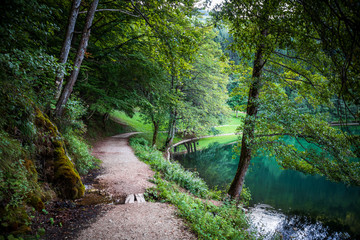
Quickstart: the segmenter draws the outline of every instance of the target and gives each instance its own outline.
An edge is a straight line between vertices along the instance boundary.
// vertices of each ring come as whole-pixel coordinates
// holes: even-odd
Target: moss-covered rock
[[[39,130],[43,132],[42,139],[47,138],[51,144],[51,150],[47,149],[43,150],[45,153],[44,161],[46,161],[46,174],[47,180],[50,180],[54,186],[56,190],[60,197],[67,199],[75,199],[84,196],[85,188],[78,173],[73,164],[67,155],[65,150],[65,146],[60,133],[55,125],[51,122],[49,118],[45,115],[36,107],[36,116],[35,123]]]

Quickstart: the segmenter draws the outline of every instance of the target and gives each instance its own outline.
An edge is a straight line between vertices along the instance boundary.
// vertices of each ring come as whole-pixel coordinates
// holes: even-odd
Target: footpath
[[[97,239],[139,239],[153,240],[180,239],[196,239],[196,236],[189,231],[183,220],[176,216],[176,208],[165,203],[160,203],[144,202],[143,195],[146,189],[154,185],[149,181],[155,173],[146,164],[138,160],[128,143],[128,138],[135,133],[126,133],[104,139],[94,145],[93,154],[102,161],[102,173],[97,177],[97,181],[104,187],[103,191],[113,199],[114,204],[103,213],[92,223],[87,228],[80,231],[77,237],[78,240]]]

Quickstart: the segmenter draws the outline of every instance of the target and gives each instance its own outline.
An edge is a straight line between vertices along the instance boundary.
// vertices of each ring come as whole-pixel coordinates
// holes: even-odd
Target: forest
[[[139,159],[150,165],[156,173],[153,181],[158,186],[145,192],[146,200],[167,202],[175,205],[198,239],[247,239],[258,238],[246,231],[249,226],[238,204],[247,205],[251,196],[244,177],[260,153],[274,158],[283,171],[293,170],[308,176],[320,176],[325,179],[358,190],[360,183],[360,16],[360,3],[356,1],[324,0],[315,1],[299,0],[226,0],[222,1],[176,0],[104,0],[5,0],[1,6],[0,27],[2,42],[0,48],[0,239],[41,239],[44,227],[36,228],[34,223],[37,215],[46,215],[49,203],[56,201],[73,202],[87,195],[84,180],[88,174],[101,168],[103,161],[92,153],[92,148],[97,141],[116,134],[135,131],[147,133],[130,138],[130,143]],[[205,162],[215,155],[218,161],[224,156],[196,145],[201,137],[228,135],[236,140],[230,158],[236,159],[234,172],[224,174],[228,186],[220,191],[207,187],[203,179],[198,180],[198,174],[185,172],[172,157],[176,143],[191,141],[192,145],[184,145],[188,153],[195,151],[206,153]],[[184,201],[193,206],[204,204],[196,198],[223,200],[225,207],[199,207],[198,213],[189,211],[182,205]],[[187,189],[190,194],[185,196],[171,184]],[[137,119],[136,127],[130,126],[124,119]],[[219,220],[213,220],[202,211],[209,211]],[[221,126],[232,130],[221,133]],[[360,236],[360,232],[352,231],[351,236]],[[221,159],[223,167],[229,163]],[[209,222],[206,228],[200,222]],[[360,226],[360,218],[354,221]]]

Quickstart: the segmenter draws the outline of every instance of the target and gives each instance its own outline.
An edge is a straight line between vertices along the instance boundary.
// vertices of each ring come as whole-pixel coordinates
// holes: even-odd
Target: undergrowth
[[[205,198],[211,195],[214,197],[219,197],[219,194],[216,194],[216,192],[211,192],[205,182],[200,178],[199,178],[197,173],[193,172],[186,171],[180,164],[170,162],[164,159],[161,152],[149,146],[147,141],[142,138],[135,138],[130,138],[130,144],[133,148],[135,150],[135,154],[143,161],[151,166],[153,170],[161,172],[163,174],[163,178],[170,181],[174,181],[176,183],[180,186],[186,189],[196,196]]]
[[[81,175],[83,175],[87,174],[90,170],[98,168],[99,164],[100,164],[100,160],[91,155],[89,151],[90,147],[85,141],[82,137],[76,134],[72,131],[69,131],[63,135],[66,141],[67,149],[69,152],[72,159],[75,163],[76,168]]]
[[[242,210],[236,202],[231,202],[227,200],[222,202],[221,206],[216,206],[208,200],[200,199],[202,198],[219,200],[222,196],[221,192],[210,190],[204,181],[199,177],[197,173],[187,171],[179,164],[175,162],[171,162],[164,159],[161,152],[149,146],[148,142],[142,138],[134,137],[130,139],[130,144],[135,151],[135,153],[141,160],[150,165],[152,169],[156,171],[153,181],[157,186],[146,190],[145,196],[148,201],[154,201],[167,202],[175,205],[179,211],[179,216],[187,220],[190,227],[197,235],[199,239],[255,239],[254,234],[248,231],[249,225],[245,215]],[[247,197],[241,200],[241,204],[246,204],[250,199],[250,194],[245,187],[245,191],[242,195]],[[182,191],[180,187],[184,188],[192,194]]]
[[[220,206],[216,206],[210,202],[205,201],[180,191],[178,186],[175,184],[162,179],[157,174],[154,179],[156,186],[147,190],[145,196],[148,201],[157,201],[168,202],[175,205],[179,211],[179,216],[187,220],[188,223],[191,228],[197,235],[199,239],[255,239],[254,235],[248,230],[249,224],[243,211],[239,208],[235,202],[225,202]]]
[[[87,143],[83,136],[84,136],[87,131],[87,127],[82,119],[86,113],[87,109],[84,102],[75,96],[73,96],[69,101],[65,108],[65,112],[64,116],[60,120],[58,118],[59,128],[64,138],[67,150],[72,160],[75,165],[77,170],[81,175],[85,175],[91,170],[97,168],[100,162],[100,161],[90,154],[90,147]]]

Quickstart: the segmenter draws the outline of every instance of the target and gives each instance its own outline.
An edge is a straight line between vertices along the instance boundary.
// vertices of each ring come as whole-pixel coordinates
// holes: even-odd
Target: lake
[[[343,184],[329,181],[324,177],[307,175],[291,170],[282,170],[275,159],[260,155],[252,159],[251,164],[245,178],[245,184],[251,191],[252,199],[250,206],[251,217],[259,228],[263,228],[263,234],[270,234],[278,233],[285,239],[351,239],[360,238],[360,187],[350,187]],[[193,153],[173,156],[178,161],[187,169],[197,171],[210,187],[215,187],[226,190],[235,175],[239,159],[238,157],[233,157],[232,145],[223,146],[216,143],[207,149]]]

